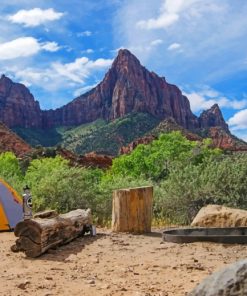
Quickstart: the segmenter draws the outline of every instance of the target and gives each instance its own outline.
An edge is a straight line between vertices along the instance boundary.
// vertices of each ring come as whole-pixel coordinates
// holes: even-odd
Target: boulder
[[[238,296],[247,295],[247,259],[239,261],[219,271],[214,273],[208,277],[199,284],[188,296],[224,296],[231,295]]]
[[[234,227],[247,226],[247,211],[238,209],[231,208],[219,205],[207,205],[200,210],[194,219],[191,224],[192,226],[207,227]]]

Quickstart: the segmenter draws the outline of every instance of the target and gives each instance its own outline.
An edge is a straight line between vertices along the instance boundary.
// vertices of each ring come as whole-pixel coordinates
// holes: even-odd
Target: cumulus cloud
[[[0,43],[0,60],[9,60],[22,57],[26,57],[31,56],[38,53],[38,52],[42,50],[51,51],[56,51],[60,48],[59,47],[56,42],[49,42],[41,43],[36,39],[32,37],[21,37],[4,43]]]
[[[159,15],[155,18],[151,18],[147,20],[142,20],[137,22],[137,27],[144,29],[150,30],[153,29],[165,29],[178,21],[180,17],[180,13],[199,0],[164,0],[164,2],[160,10],[160,11]]]
[[[172,51],[176,50],[181,48],[181,44],[177,43],[172,43],[172,44],[168,46],[167,50]]]
[[[234,114],[228,121],[229,126],[234,130],[246,130],[247,128],[247,109],[244,109]]]
[[[45,51],[55,52],[57,51],[62,47],[58,46],[58,44],[56,42],[46,42],[41,45],[42,49],[47,50]]]
[[[51,64],[51,66],[45,69],[28,67],[30,68],[21,69],[15,68],[17,67],[8,68],[6,72],[10,73],[14,78],[18,80],[25,81],[30,85],[34,85],[38,87],[42,86],[44,88],[49,91],[53,91],[65,88],[66,87],[71,87],[71,91],[79,85],[83,87],[87,80],[93,73],[104,70],[110,66],[113,60],[100,58],[95,60],[91,60],[86,57],[76,58],[72,63],[67,63],[55,62]]]
[[[8,16],[8,20],[9,20],[14,23],[21,24],[22,24],[27,27],[33,27],[41,25],[51,21],[54,21],[60,19],[64,14],[65,13],[58,12],[51,8],[43,10],[39,8],[34,8],[30,10],[24,10],[24,9],[17,12],[16,14]]]
[[[217,103],[220,107],[238,110],[246,107],[247,105],[247,100],[245,99],[242,100],[230,99],[226,97],[221,93],[215,90],[208,87],[205,87],[205,88],[199,91],[184,92],[184,93],[188,98],[190,102],[191,108],[193,112],[196,112],[210,108],[213,104]]]

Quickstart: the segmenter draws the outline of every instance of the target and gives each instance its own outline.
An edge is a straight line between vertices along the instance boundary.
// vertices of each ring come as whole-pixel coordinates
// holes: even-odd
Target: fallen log
[[[44,253],[49,249],[65,244],[71,241],[79,236],[84,234],[86,227],[92,224],[92,218],[90,209],[86,210],[78,209],[68,213],[50,217],[41,218],[40,215],[36,218],[19,222],[16,226],[14,232],[17,237],[16,244],[11,247],[12,251],[21,251],[25,252],[26,256],[31,257],[37,257]]]

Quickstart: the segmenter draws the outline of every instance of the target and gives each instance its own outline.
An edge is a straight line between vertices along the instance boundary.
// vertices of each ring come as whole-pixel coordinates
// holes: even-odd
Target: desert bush
[[[221,157],[217,159],[211,157],[205,161],[197,165],[190,164],[184,167],[178,166],[171,171],[168,179],[164,180],[156,189],[156,206],[155,210],[158,215],[171,222],[186,224],[190,222],[200,208],[208,203],[222,204],[233,207],[247,209],[247,201],[246,197],[247,189],[247,154],[240,154],[238,155]]]
[[[24,175],[23,176],[22,171],[17,158],[12,152],[7,152],[0,154],[0,178],[4,179],[7,182],[16,190],[20,193],[22,192],[22,188]]]
[[[97,208],[98,187],[102,172],[99,170],[88,169],[84,168],[70,167],[67,161],[58,156],[54,158],[45,158],[32,161],[27,171],[25,178],[26,183],[30,186],[32,190],[34,209],[36,211],[44,210],[48,208],[57,210],[60,212],[66,212],[78,208],[86,208],[90,207],[96,214]]]

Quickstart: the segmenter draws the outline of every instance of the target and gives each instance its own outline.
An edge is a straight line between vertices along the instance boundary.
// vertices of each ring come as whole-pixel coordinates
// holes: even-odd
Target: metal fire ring
[[[178,228],[166,230],[163,233],[162,237],[164,241],[178,243],[190,243],[202,241],[207,241],[219,243],[230,244],[247,244],[247,227],[231,227],[227,228]]]

